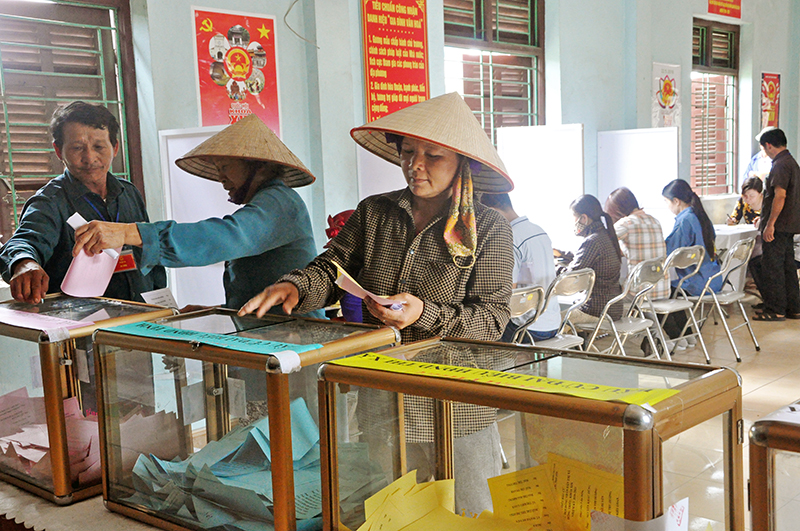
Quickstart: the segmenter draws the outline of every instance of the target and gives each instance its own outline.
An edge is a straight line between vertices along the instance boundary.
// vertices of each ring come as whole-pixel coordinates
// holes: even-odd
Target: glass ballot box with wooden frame
[[[494,522],[492,529],[588,529],[591,509],[639,522],[657,518],[672,502],[679,472],[694,477],[708,471],[708,463],[693,444],[701,439],[720,460],[716,478],[725,494],[716,510],[727,529],[743,531],[741,386],[738,374],[732,369],[464,340],[434,339],[324,364],[319,371],[323,488],[323,518],[328,530],[356,530],[368,521],[373,529],[384,519],[416,521],[414,529],[471,529],[475,521],[458,520],[462,515],[503,520],[505,528]],[[442,496],[438,480],[454,480],[454,491]],[[664,466],[665,455],[687,469],[679,470]],[[356,405],[344,418],[342,402]]]
[[[756,531],[789,531],[797,528],[797,511],[800,506],[800,445],[800,401],[783,407],[755,421],[750,429],[749,460],[749,496],[751,519],[751,530]]]
[[[58,504],[67,504],[101,493],[100,457],[95,380],[91,335],[99,326],[111,326],[173,315],[172,310],[156,306],[101,298],[76,298],[60,294],[52,294],[36,305],[12,301],[0,302],[0,479],[17,486]]]
[[[392,328],[274,315],[237,317],[235,310],[213,309],[174,317],[140,327],[122,327],[99,331],[95,336],[97,362],[102,381],[100,396],[105,503],[111,510],[166,529],[197,529],[266,530],[321,529],[321,497],[316,369],[321,362],[366,351],[385,348],[399,343],[399,334]],[[135,371],[128,359],[152,358],[153,373]]]

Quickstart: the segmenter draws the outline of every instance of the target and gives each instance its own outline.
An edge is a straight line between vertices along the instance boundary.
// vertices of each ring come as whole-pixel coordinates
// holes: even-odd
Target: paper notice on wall
[[[591,531],[688,531],[688,513],[689,499],[685,498],[674,504],[661,516],[649,521],[641,522],[632,521],[602,513],[598,511],[593,511],[591,517]]]

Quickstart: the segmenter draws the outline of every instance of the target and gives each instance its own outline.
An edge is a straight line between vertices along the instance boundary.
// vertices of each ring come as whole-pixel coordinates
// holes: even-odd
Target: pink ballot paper
[[[368,297],[384,307],[389,307],[391,310],[398,311],[403,309],[404,302],[400,302],[380,297],[366,290],[362,287],[340,266],[334,262],[337,268],[338,274],[336,284],[349,293],[361,299]]]
[[[74,257],[61,285],[61,291],[75,297],[98,297],[103,295],[110,281],[116,266],[121,248],[117,248],[117,256],[113,257],[104,252],[90,257],[83,249],[78,256]]]

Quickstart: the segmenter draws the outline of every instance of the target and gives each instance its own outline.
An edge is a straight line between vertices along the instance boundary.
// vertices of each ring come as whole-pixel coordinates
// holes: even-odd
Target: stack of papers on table
[[[22,388],[0,397],[0,465],[50,483],[52,479],[52,467],[50,457],[50,446],[44,408],[44,399],[40,397],[29,397],[26,388]],[[73,482],[83,485],[100,480],[100,454],[97,417],[84,417],[76,397],[64,400],[64,408],[71,478]]]
[[[193,522],[206,529],[254,531],[273,528],[273,503],[271,461],[268,418],[265,417],[247,426],[234,429],[218,441],[211,441],[207,445],[184,461],[165,461],[151,454],[139,456],[133,468],[133,482],[136,493],[125,501]],[[302,398],[297,398],[290,405],[297,523],[297,529],[321,529],[321,496],[319,431]]]

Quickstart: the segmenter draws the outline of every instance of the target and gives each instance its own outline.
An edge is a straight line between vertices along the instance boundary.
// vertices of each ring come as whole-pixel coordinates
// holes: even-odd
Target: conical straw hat
[[[282,142],[272,130],[255,115],[251,114],[212,136],[179,159],[175,161],[177,166],[189,173],[212,180],[219,180],[217,168],[208,158],[213,157],[227,157],[276,163],[282,171],[280,177],[289,187],[299,187],[313,183],[316,179],[303,164]]]
[[[411,137],[438,145],[456,152],[480,163],[480,168],[472,171],[474,191],[490,193],[499,193],[511,191],[514,186],[503,163],[491,142],[468,106],[458,93],[453,92],[410,106],[351,130],[351,136],[359,145],[390,162],[400,165],[400,159],[396,143],[387,140],[386,134]]]

